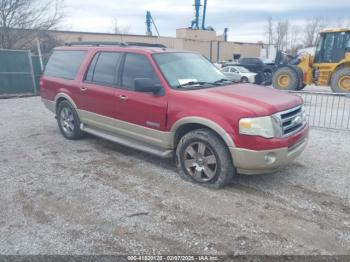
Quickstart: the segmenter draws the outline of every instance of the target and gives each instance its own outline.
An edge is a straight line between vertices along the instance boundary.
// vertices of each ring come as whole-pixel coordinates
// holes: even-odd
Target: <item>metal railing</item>
[[[350,131],[350,94],[329,93],[323,92],[294,91],[290,92],[300,96],[304,99],[305,109],[310,126],[329,129],[344,130]]]

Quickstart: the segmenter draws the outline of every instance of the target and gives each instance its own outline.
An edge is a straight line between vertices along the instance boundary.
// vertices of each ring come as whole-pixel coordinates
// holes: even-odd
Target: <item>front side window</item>
[[[183,87],[188,83],[215,83],[218,81],[225,80],[226,78],[224,74],[219,70],[215,66],[202,56],[198,54],[192,53],[160,53],[158,54],[154,54],[153,56],[155,60],[167,81],[172,88],[179,88]]]
[[[323,57],[322,61],[327,62],[333,61],[332,60],[333,51],[335,40],[335,35],[334,33],[330,33],[328,34],[327,34],[324,41],[323,52]]]
[[[67,79],[70,80],[74,80],[84,59],[86,55],[86,51],[61,50],[57,50],[52,53],[46,66],[44,74],[45,76],[49,76]]]
[[[140,78],[148,78],[153,80],[156,84],[160,84],[160,82],[152,66],[145,55],[128,53],[126,56],[124,66],[122,77],[122,86],[128,88],[126,89],[134,90],[134,85],[135,79]]]

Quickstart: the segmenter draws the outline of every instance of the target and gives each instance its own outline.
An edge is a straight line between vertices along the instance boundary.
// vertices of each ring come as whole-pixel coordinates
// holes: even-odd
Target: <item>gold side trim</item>
[[[101,115],[83,110],[77,109],[78,114],[80,118],[81,122],[89,126],[93,127],[126,137],[157,147],[167,149],[174,149],[174,132],[165,132],[141,126]]]

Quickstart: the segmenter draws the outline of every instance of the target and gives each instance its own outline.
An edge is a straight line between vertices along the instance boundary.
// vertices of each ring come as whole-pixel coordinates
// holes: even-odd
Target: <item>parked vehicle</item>
[[[278,51],[276,59],[276,69],[273,75],[273,87],[282,90],[302,90],[305,86],[313,84],[320,86],[330,86],[333,92],[338,93],[350,93],[350,28],[335,28],[333,29],[326,29],[320,32],[314,56],[308,53],[301,53],[296,56],[291,56]]]
[[[225,74],[226,77],[234,82],[251,83],[255,83],[255,78],[257,74],[255,73],[250,72],[249,70],[243,67],[237,66],[227,66],[221,69],[221,71]]]
[[[80,43],[54,49],[41,80],[41,94],[43,103],[56,115],[59,128],[63,136],[68,139],[80,139],[85,132],[161,157],[171,157],[175,154],[180,175],[187,180],[216,188],[228,185],[236,172],[250,175],[272,172],[290,162],[302,153],[307,143],[309,127],[306,122],[302,99],[298,96],[271,89],[260,88],[254,85],[233,84],[212,64],[200,54],[184,51],[177,51],[162,47],[141,46],[136,43],[128,45],[124,43],[117,44]]]
[[[272,83],[272,76],[274,69],[274,65],[272,64],[266,64],[259,58],[241,58],[239,61],[238,65],[248,69],[248,70],[257,74],[256,78],[256,82],[257,84],[266,85],[271,85]]]

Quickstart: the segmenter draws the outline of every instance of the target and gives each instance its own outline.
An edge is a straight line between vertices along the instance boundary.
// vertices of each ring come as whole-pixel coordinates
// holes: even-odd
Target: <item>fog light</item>
[[[265,162],[270,165],[276,162],[276,157],[275,153],[271,152],[269,153],[265,156]]]

